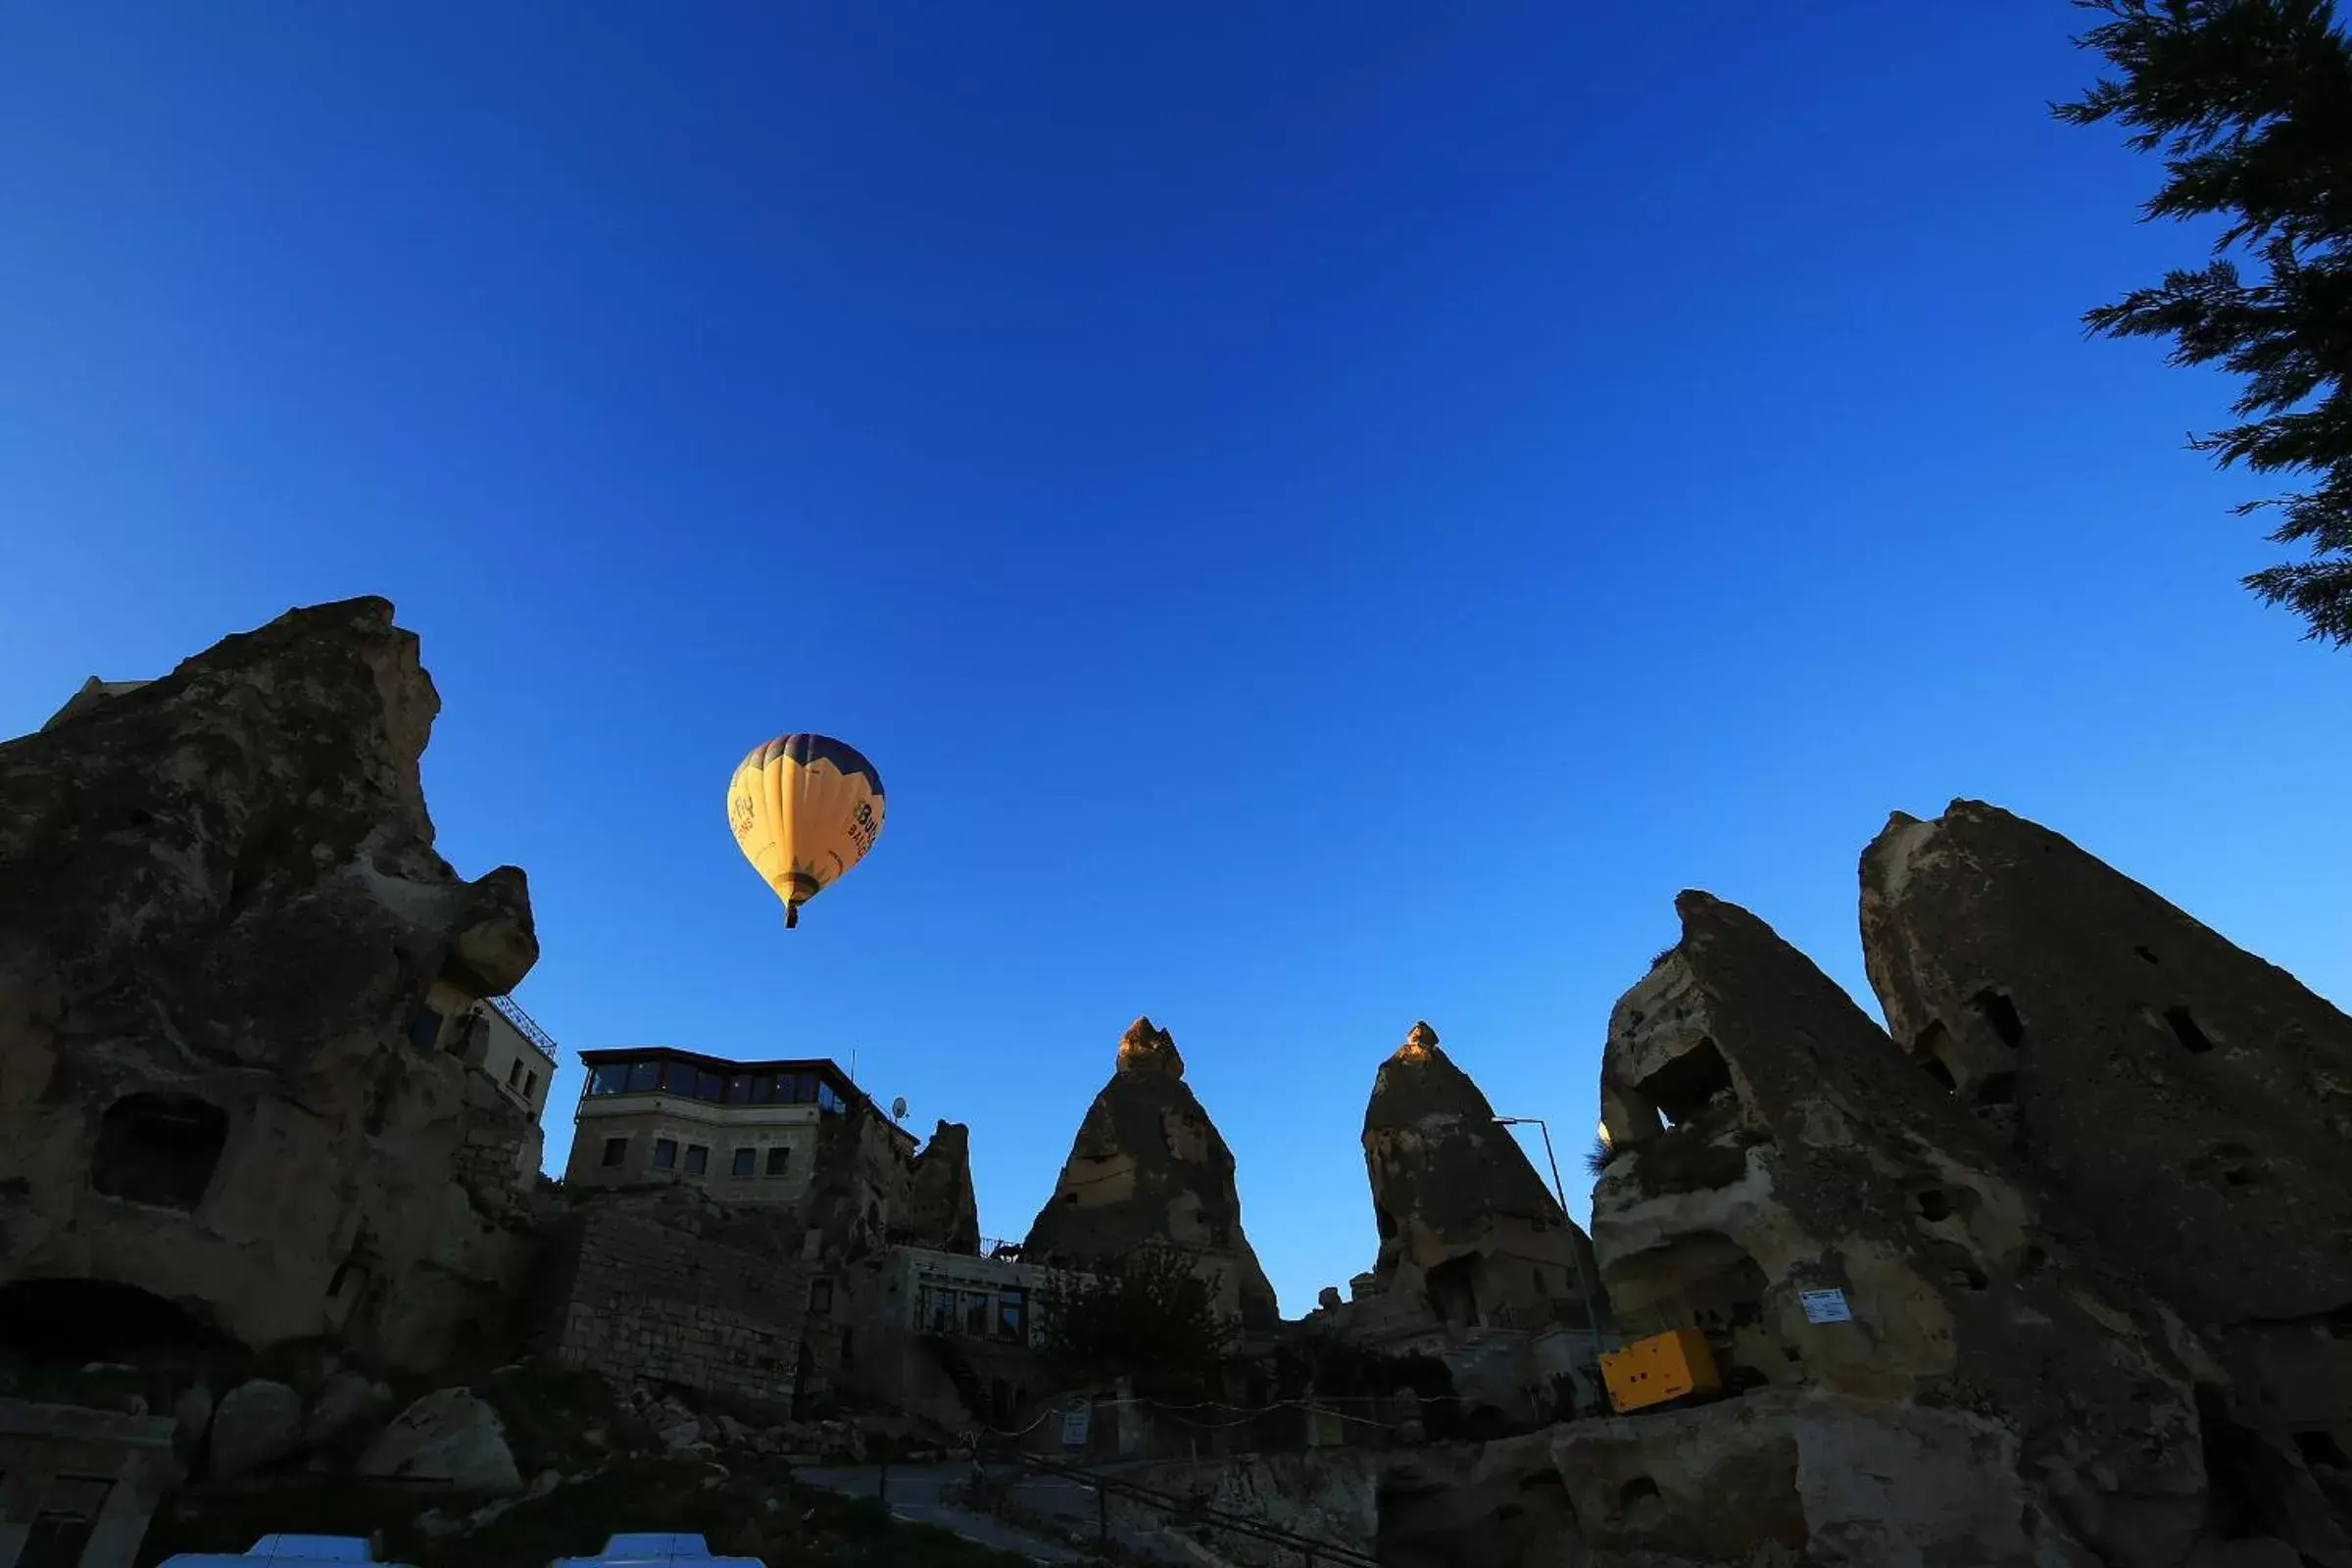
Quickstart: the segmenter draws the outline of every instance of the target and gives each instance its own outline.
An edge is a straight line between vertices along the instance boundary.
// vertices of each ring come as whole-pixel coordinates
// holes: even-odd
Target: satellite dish
[[[907,1103],[904,1096],[895,1098],[892,1103],[891,1110],[894,1120],[903,1120],[907,1110]]]

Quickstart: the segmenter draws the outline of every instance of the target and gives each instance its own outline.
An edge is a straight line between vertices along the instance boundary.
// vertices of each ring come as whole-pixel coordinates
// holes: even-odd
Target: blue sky
[[[31,729],[86,676],[141,677],[295,604],[379,592],[418,633],[446,705],[424,766],[443,851],[467,875],[510,860],[529,869],[546,956],[517,995],[567,1050],[660,1040],[736,1055],[856,1053],[869,1090],[970,1124],[985,1231],[1024,1232],[1136,1013],[1171,1027],[1238,1161],[1247,1227],[1292,1314],[1374,1256],[1357,1134],[1376,1064],[1424,1016],[1505,1113],[1551,1117],[1577,1210],[1607,1009],[1674,934],[1671,896],[1694,885],[1753,907],[1860,997],[1855,858],[1887,814],[1979,796],[2049,822],[2339,1001],[2346,997],[2344,662],[2235,586],[2271,550],[2225,507],[2252,492],[2180,447],[2221,415],[2227,383],[2079,333],[2079,312],[2196,252],[2192,235],[2134,225],[2152,165],[2043,111],[2087,78],[2066,4],[1603,7],[420,4],[15,6],[0,30],[0,734]],[[751,745],[792,728],[847,737],[883,770],[892,809],[877,850],[790,935],[722,823],[725,777]],[[559,1163],[579,1076],[567,1062],[549,1122]]]

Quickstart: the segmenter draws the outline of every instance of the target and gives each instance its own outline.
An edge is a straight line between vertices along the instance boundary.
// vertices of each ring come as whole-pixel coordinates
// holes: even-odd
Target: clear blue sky
[[[2226,506],[2249,492],[2180,447],[2221,415],[2227,383],[2079,334],[2079,312],[2194,253],[2190,235],[2134,225],[2152,164],[2043,112],[2087,77],[2066,4],[1700,6],[392,5],[388,6],[17,4],[0,27],[0,733],[31,729],[86,676],[140,677],[296,604],[378,592],[418,634],[446,705],[424,767],[443,850],[465,873],[527,867],[546,955],[518,996],[567,1049],[659,1041],[739,1055],[856,1053],[870,1090],[971,1124],[984,1230],[1023,1233],[1137,1012],[1170,1026],[1238,1159],[1247,1227],[1292,1314],[1374,1256],[1357,1134],[1376,1064],[1424,1016],[1504,1112],[1552,1117],[1577,1209],[1607,1008],[1674,933],[1670,898],[1692,885],[1752,906],[1860,997],[1855,858],[1887,813],[1976,795],[2048,821],[2334,997],[2347,997],[2345,657],[2234,585],[2271,552]],[[850,738],[883,770],[892,808],[877,850],[790,935],[722,823],[726,774],[759,740],[803,727]],[[566,1064],[549,1120],[560,1163],[578,1068]]]

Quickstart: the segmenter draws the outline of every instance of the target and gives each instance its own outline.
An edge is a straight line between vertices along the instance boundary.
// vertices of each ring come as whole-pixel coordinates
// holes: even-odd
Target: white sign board
[[[1852,1321],[1852,1313],[1842,1289],[1830,1289],[1799,1291],[1799,1299],[1808,1322],[1815,1324],[1827,1324]]]
[[[1081,1404],[1065,1411],[1062,1418],[1061,1443],[1065,1448],[1084,1448],[1089,1445],[1091,1430],[1091,1405]]]

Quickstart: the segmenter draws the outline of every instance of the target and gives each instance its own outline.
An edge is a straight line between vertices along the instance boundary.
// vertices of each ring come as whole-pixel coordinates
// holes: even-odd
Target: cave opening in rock
[[[2214,1043],[2197,1023],[2187,1007],[2176,1006],[2164,1010],[2163,1017],[2183,1049],[2192,1054],[2208,1054],[2214,1049]]]
[[[2352,1468],[2352,1460],[2331,1431],[2321,1429],[2296,1431],[2292,1437],[2307,1465],[2342,1470]]]
[[[36,1367],[79,1367],[91,1362],[118,1362],[139,1366],[205,1364],[241,1355],[243,1348],[184,1307],[149,1292],[111,1281],[31,1279],[0,1286],[0,1350]]]
[[[1949,1194],[1939,1189],[1927,1189],[1914,1194],[1914,1202],[1922,1218],[1930,1222],[1938,1222],[1950,1216],[1952,1207]]]
[[[2219,1540],[2236,1541],[2292,1535],[2292,1494],[2297,1474],[2283,1455],[2230,1416],[2224,1393],[2207,1384],[2196,1389],[2201,1449],[2208,1478],[2208,1527]]]
[[[1375,1204],[1376,1229],[1379,1240],[1387,1241],[1396,1239],[1398,1233],[1396,1222],[1385,1206]]]
[[[1682,1125],[1700,1114],[1716,1098],[1735,1094],[1734,1082],[1728,1065],[1711,1037],[1702,1037],[1696,1046],[1660,1067],[1638,1085],[1639,1093],[1661,1114],[1670,1127]]]
[[[1958,1079],[1948,1061],[1949,1036],[1940,1020],[1931,1020],[1914,1038],[1910,1053],[1924,1070],[1946,1094],[1958,1094]]]
[[[2135,946],[2133,950],[2134,954],[2145,961],[2152,965],[2159,964],[2160,960],[2155,953],[2145,946]]]
[[[2011,1071],[1987,1073],[1980,1082],[1975,1093],[1975,1102],[1980,1106],[2004,1106],[2016,1103],[2017,1073]]]
[[[1428,1270],[1425,1282],[1430,1308],[1442,1322],[1476,1327],[1480,1322],[1474,1283],[1478,1255],[1473,1253],[1453,1257]]]
[[[227,1113],[202,1100],[177,1094],[132,1093],[118,1100],[102,1114],[91,1157],[90,1181],[98,1193],[147,1204],[192,1211],[201,1202],[219,1163],[227,1136]]]
[[[2013,1050],[2021,1048],[2024,1032],[2021,1018],[2011,999],[2004,994],[1989,988],[1979,992],[1970,999],[1971,1004],[2004,1046]]]

